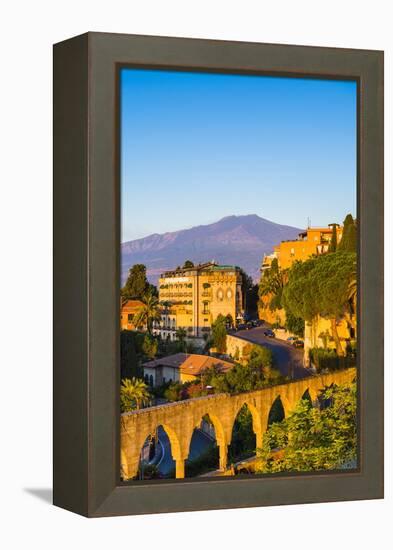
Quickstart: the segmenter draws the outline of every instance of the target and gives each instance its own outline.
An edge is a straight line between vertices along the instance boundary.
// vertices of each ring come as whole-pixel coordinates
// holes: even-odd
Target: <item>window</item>
[[[135,314],[128,314],[128,323],[131,323],[133,321],[134,315]]]

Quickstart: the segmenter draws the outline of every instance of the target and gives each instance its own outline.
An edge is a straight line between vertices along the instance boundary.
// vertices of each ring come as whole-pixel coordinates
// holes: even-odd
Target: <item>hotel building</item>
[[[159,280],[159,300],[162,307],[161,322],[154,325],[154,334],[160,334],[162,338],[176,339],[177,328],[185,328],[188,337],[201,337],[205,334],[210,332],[212,324],[219,314],[231,316],[233,321],[241,320],[243,315],[242,277],[240,267],[229,265],[218,265],[214,261],[189,268],[181,268],[163,273]]]

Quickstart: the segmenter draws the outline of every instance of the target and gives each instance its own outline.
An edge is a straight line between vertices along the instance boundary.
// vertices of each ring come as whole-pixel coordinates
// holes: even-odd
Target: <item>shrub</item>
[[[356,354],[353,354],[345,356],[338,356],[335,350],[331,349],[319,348],[313,348],[309,350],[310,359],[312,363],[315,367],[318,373],[326,369],[327,370],[332,371],[356,366]]]

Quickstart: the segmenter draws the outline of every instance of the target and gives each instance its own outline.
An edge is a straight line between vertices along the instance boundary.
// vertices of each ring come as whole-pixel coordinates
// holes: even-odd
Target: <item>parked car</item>
[[[267,329],[264,331],[264,335],[270,338],[275,338],[275,334],[271,329]]]
[[[253,328],[253,324],[250,320],[249,322],[247,322],[245,326],[246,330],[249,330]]]
[[[245,323],[241,323],[237,325],[237,329],[238,331],[243,330],[247,329],[246,328],[246,324]]]
[[[295,340],[294,340],[292,344],[295,348],[304,348],[304,341],[299,339]]]
[[[291,343],[292,343],[297,340],[299,339],[295,336],[291,336],[287,338],[287,341]]]

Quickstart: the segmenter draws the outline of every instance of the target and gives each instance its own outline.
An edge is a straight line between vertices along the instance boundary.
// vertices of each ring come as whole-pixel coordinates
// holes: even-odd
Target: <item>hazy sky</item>
[[[121,174],[122,242],[149,235],[210,223],[228,215],[255,214],[275,222],[304,228],[309,217],[313,226],[342,221],[347,213],[356,214],[356,82],[255,76],[212,74],[126,68],[121,70]]]

